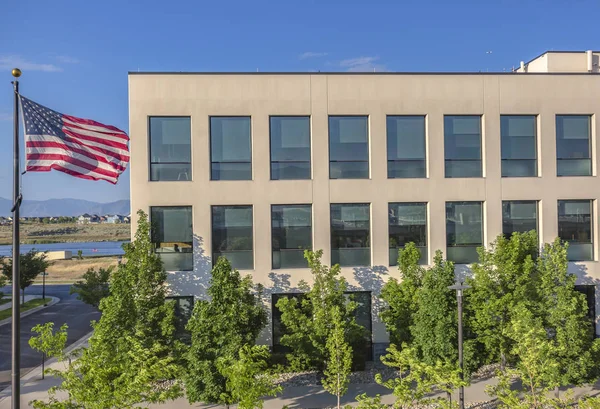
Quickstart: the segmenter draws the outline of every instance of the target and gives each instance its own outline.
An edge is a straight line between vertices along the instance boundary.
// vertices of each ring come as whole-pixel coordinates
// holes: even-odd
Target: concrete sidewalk
[[[264,405],[264,409],[280,409],[285,405],[291,408],[315,408],[334,407],[337,399],[318,386],[303,386],[286,388],[280,396],[266,400]],[[47,390],[51,387],[59,384],[58,380],[52,377],[41,380],[41,367],[35,369],[21,379],[21,400],[22,408],[30,408],[29,402],[34,399],[47,399]],[[354,384],[349,386],[348,392],[342,400],[343,404],[354,404],[356,396],[366,392],[370,396],[381,394],[383,403],[391,404],[395,400],[389,390],[375,384]],[[467,403],[477,403],[492,400],[485,392],[486,385],[496,384],[496,378],[479,380],[465,389],[465,398]],[[213,405],[189,404],[185,397],[162,404],[150,405],[146,407],[154,409],[217,408]],[[593,385],[573,389],[574,397],[580,397],[585,395],[600,396],[600,381]],[[0,393],[0,409],[10,409],[10,387]],[[58,363],[54,360],[49,360],[47,366],[59,370],[64,364]],[[84,339],[72,348],[83,345],[88,339]],[[457,399],[456,392],[452,399]]]

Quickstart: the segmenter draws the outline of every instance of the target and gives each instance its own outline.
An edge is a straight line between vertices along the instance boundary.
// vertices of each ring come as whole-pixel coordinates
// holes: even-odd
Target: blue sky
[[[179,1],[149,0],[57,1],[19,0],[3,6],[0,18],[0,80],[0,142],[0,197],[10,197],[12,186],[12,101],[10,67],[19,66],[24,73],[21,79],[22,94],[59,112],[92,119],[128,130],[127,79],[128,71],[355,71],[508,71],[522,60],[528,60],[547,50],[600,50],[599,29],[600,2],[583,0],[457,1],[438,0],[402,1],[305,0],[301,1]],[[104,202],[129,198],[129,175],[126,171],[117,185],[81,180],[57,172],[26,174],[23,178],[23,192],[26,199],[75,198]]]

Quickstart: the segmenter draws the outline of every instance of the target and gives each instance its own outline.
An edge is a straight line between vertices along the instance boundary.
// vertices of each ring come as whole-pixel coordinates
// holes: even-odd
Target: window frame
[[[271,204],[271,268],[274,270],[283,270],[294,269],[309,268],[308,263],[304,266],[289,267],[275,267],[274,258],[275,249],[274,248],[274,236],[273,215],[273,211],[274,207],[282,207],[282,208],[287,206],[292,207],[308,207],[310,210],[310,240],[311,244],[310,248],[311,252],[314,248],[314,243],[313,208],[312,204],[301,203],[303,204]]]
[[[539,114],[500,114],[500,135],[501,153],[500,157],[501,161],[501,178],[511,178],[534,177],[540,177],[539,164],[539,140]],[[532,117],[534,125],[534,133],[533,138],[535,159],[505,159],[502,149],[503,145],[503,136],[502,121],[503,117]],[[504,165],[505,161],[516,161],[534,161],[534,175],[504,175]]]
[[[253,157],[253,143],[252,120],[252,115],[209,115],[208,120],[208,124],[209,130],[208,134],[209,148],[209,179],[211,182],[216,181],[222,182],[233,181],[250,181],[254,180]],[[243,161],[215,162],[213,158],[212,150],[213,146],[212,129],[212,118],[247,118],[249,121],[249,148],[250,158],[249,162]],[[250,174],[248,179],[217,179],[213,178],[213,164],[221,164],[219,163],[250,164]]]
[[[484,166],[483,129],[484,131],[483,114],[443,114],[443,126],[444,148],[444,178],[458,179],[465,178],[471,179],[474,178],[481,178],[485,177]],[[446,154],[446,118],[455,118],[458,117],[465,117],[478,118],[479,130],[479,159],[449,159]],[[479,162],[479,175],[475,176],[449,176],[447,170],[448,162],[474,163],[475,162]],[[473,134],[464,134],[467,135],[475,135]],[[454,131],[452,135],[456,135]]]
[[[193,181],[193,141],[192,134],[193,130],[192,117],[191,115],[147,115],[147,132],[148,136],[147,140],[148,156],[148,182],[189,182]],[[153,118],[185,118],[189,119],[190,127],[190,162],[185,162],[181,161],[175,162],[156,162],[152,161],[152,140],[151,123]],[[183,165],[189,165],[189,174],[186,180],[168,180],[152,179],[152,169],[153,165],[160,165],[160,164]]]
[[[312,115],[269,115],[269,162],[270,166],[269,170],[270,174],[270,180],[312,180],[313,173],[312,170]],[[308,118],[308,131],[309,129],[308,141],[309,157],[308,161],[303,160],[293,161],[273,161],[272,124],[272,118]],[[309,167],[309,178],[273,178],[273,163],[308,163]]]
[[[369,224],[367,236],[368,243],[368,250],[369,257],[368,264],[352,265],[344,265],[337,263],[342,267],[368,267],[372,266],[372,213],[372,203],[366,203],[362,202],[360,203],[330,203],[330,214],[330,249],[333,254],[333,250],[338,250],[352,247],[340,247],[338,248],[333,246],[334,232],[333,219],[331,216],[334,206],[356,206],[367,207],[369,216]],[[367,247],[355,247],[361,249],[366,249]]]
[[[592,128],[593,124],[592,120],[593,116],[592,114],[555,114],[555,137],[556,159],[556,177],[587,177],[594,176],[594,164],[593,159],[594,157],[592,140],[593,136],[593,130]],[[588,157],[582,158],[563,158],[559,157],[559,124],[559,118],[563,119],[568,117],[587,117],[588,123]],[[563,175],[559,174],[559,165],[560,161],[574,161],[577,160],[589,160],[589,174],[567,175]],[[562,128],[564,136],[564,124]],[[561,139],[565,141],[565,138]]]
[[[446,241],[446,255],[448,260],[452,261],[456,264],[471,264],[478,261],[470,261],[466,263],[463,263],[459,261],[450,260],[448,256],[448,248],[475,248],[475,252],[478,247],[483,247],[485,242],[485,211],[484,207],[485,205],[485,201],[445,201],[445,219]],[[448,238],[449,234],[448,225],[448,204],[480,204],[481,223],[480,230],[481,238],[481,242],[477,244],[458,244],[450,245]],[[456,240],[456,230],[455,233],[455,242]]]
[[[510,239],[510,236],[516,231],[514,231],[509,235],[507,237],[507,233],[504,232],[504,224],[505,220],[504,215],[504,207],[505,203],[526,204],[535,204],[535,218],[536,226],[535,230],[537,235],[539,236],[539,222],[540,204],[540,200],[503,200],[501,204],[502,206],[502,234],[505,238]]]
[[[156,251],[156,245],[158,242],[153,241],[155,232],[154,226],[154,222],[152,217],[153,209],[167,208],[172,209],[179,209],[188,208],[190,209],[191,221],[192,225],[191,227],[192,231],[191,244],[191,252],[180,252],[180,254],[191,254],[192,264],[190,269],[166,270],[169,271],[194,271],[194,222],[193,205],[175,205],[171,206],[150,206],[149,219],[150,224],[151,228],[150,237],[153,248],[153,252],[158,255],[162,262],[161,252]]]
[[[371,151],[370,144],[371,140],[370,135],[371,128],[370,123],[370,115],[363,115],[357,114],[349,115],[328,115],[328,164],[329,180],[371,180],[371,171],[370,167]],[[367,127],[366,134],[367,160],[346,160],[342,161],[338,160],[332,160],[331,123],[331,118],[365,118]],[[358,178],[336,177],[332,177],[331,167],[332,163],[367,163],[367,176]]]
[[[420,265],[426,265],[428,262],[428,252],[429,242],[428,238],[429,234],[428,223],[429,206],[428,202],[388,202],[388,252],[392,249],[396,249],[396,253],[397,255],[399,250],[404,248],[405,246],[400,246],[392,247],[391,244],[392,235],[391,228],[392,230],[392,225],[389,220],[389,213],[391,209],[391,206],[403,205],[412,205],[414,206],[419,205],[424,206],[425,210],[425,224],[423,225],[425,230],[425,244],[421,246],[417,245],[417,243],[414,243],[417,248],[421,253]],[[391,257],[388,261],[389,266],[392,267],[397,266],[397,262],[394,264],[390,263]]]
[[[561,213],[560,211],[561,203],[576,202],[589,202],[590,210],[589,216],[590,220],[589,222],[590,234],[589,241],[577,241],[573,243],[578,244],[589,244],[591,247],[591,257],[588,259],[571,259],[567,251],[567,260],[570,262],[583,262],[594,261],[596,253],[594,237],[595,232],[594,227],[594,211],[595,199],[557,199],[557,218],[558,236],[563,242],[567,242],[571,243],[568,239],[563,239],[561,236],[561,230],[560,225]]]
[[[388,114],[386,117],[386,136],[387,178],[390,179],[422,179],[428,177],[427,160],[427,123],[428,115],[394,115]],[[396,118],[422,118],[423,122],[423,146],[424,150],[422,159],[390,159],[389,154],[389,146],[390,142],[388,120]],[[423,162],[423,176],[405,177],[390,176],[390,162],[396,163],[417,162]],[[397,134],[396,135],[396,143],[398,143]]]
[[[235,205],[226,204],[224,205],[210,205],[210,217],[211,249],[211,264],[213,268],[215,266],[218,259],[218,257],[215,257],[214,212],[214,208],[229,208],[233,207],[244,208],[250,208],[252,213],[251,220],[251,234],[252,250],[228,250],[228,252],[233,252],[250,251],[252,256],[252,266],[249,268],[241,268],[237,267],[228,259],[233,268],[238,270],[247,271],[254,270],[256,261],[255,258],[255,253],[256,247],[254,233],[255,235],[255,226],[254,219],[255,215],[254,210],[254,205],[243,204]]]

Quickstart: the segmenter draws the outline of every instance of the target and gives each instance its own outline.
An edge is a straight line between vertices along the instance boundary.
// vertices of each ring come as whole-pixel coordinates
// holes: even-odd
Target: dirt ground
[[[54,224],[32,223],[21,223],[20,227],[21,243],[28,244],[42,244],[62,242],[80,242],[103,241],[122,241],[130,239],[130,224],[84,224],[68,223]],[[2,225],[0,228],[0,245],[12,244],[12,225]]]
[[[59,282],[74,282],[81,278],[86,271],[90,268],[94,268],[97,270],[100,268],[107,268],[111,266],[117,266],[118,262],[118,256],[111,256],[109,257],[95,257],[85,258],[82,260],[76,259],[51,261],[52,265],[47,269],[46,283]],[[42,282],[42,278],[40,275],[35,282]]]

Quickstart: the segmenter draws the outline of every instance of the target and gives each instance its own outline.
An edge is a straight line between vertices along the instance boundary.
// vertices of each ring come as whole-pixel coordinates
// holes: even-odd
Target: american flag
[[[45,172],[54,169],[79,178],[95,180],[105,180],[116,185],[119,176],[126,168],[129,161],[128,135],[116,127],[102,124],[92,120],[79,118],[59,113],[32,101],[20,95],[25,133],[26,151],[26,171],[38,171]]]

